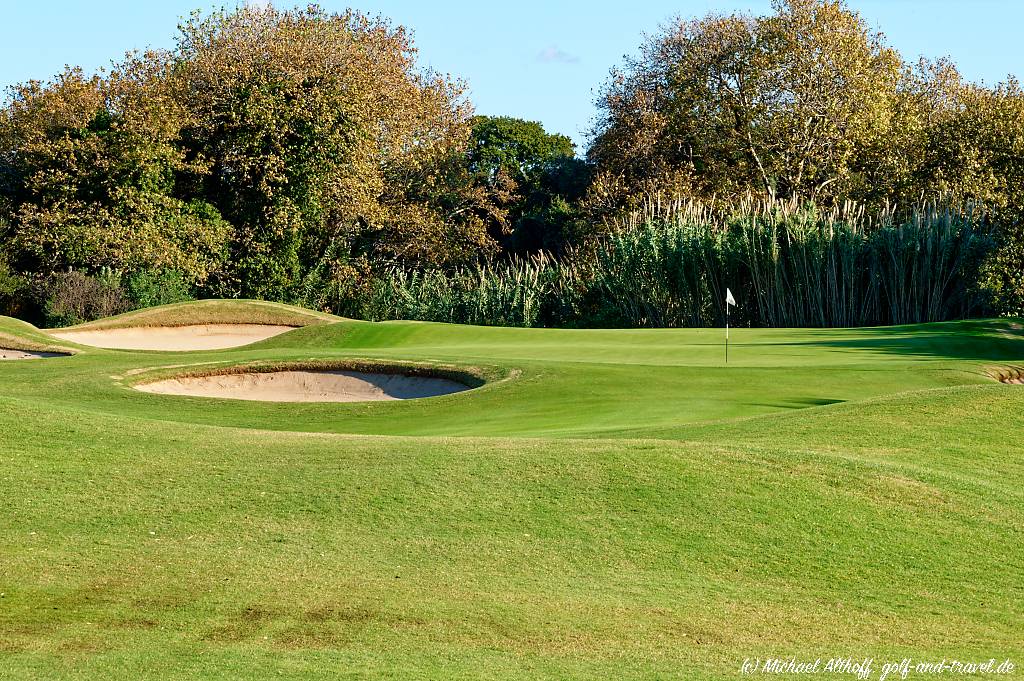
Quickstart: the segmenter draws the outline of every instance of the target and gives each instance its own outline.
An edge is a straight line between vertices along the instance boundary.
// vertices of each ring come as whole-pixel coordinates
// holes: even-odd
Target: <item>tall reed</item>
[[[978,286],[981,265],[993,242],[970,206],[962,210],[935,204],[921,205],[900,219],[892,208],[871,216],[852,203],[825,212],[811,205],[748,200],[733,205],[677,201],[652,201],[611,225],[610,233],[592,248],[579,250],[559,261],[545,256],[461,269],[451,272],[389,270],[379,278],[363,315],[373,319],[409,319],[514,326],[653,327],[718,326],[724,323],[725,288],[731,289],[739,304],[732,319],[738,324],[773,327],[829,327],[916,323],[967,317],[982,309],[984,301]]]
[[[611,236],[595,256],[594,290],[604,293],[598,307],[618,312],[618,326],[706,326],[723,324],[725,288],[731,288],[739,303],[738,321],[755,326],[859,326],[937,321],[968,316],[980,310],[984,301],[977,285],[982,262],[993,243],[971,207],[960,210],[933,204],[919,206],[900,221],[892,209],[868,217],[861,207],[850,204],[828,211],[787,202],[761,203],[750,201],[723,207],[675,202],[657,212],[649,206],[616,224]]]
[[[441,270],[407,271],[393,267],[378,279],[364,310],[365,318],[374,320],[391,319],[405,319],[483,325],[518,326],[537,326],[542,303],[550,288],[550,276],[553,271],[547,258],[540,257],[530,260],[516,260],[500,264],[488,264],[446,272]]]

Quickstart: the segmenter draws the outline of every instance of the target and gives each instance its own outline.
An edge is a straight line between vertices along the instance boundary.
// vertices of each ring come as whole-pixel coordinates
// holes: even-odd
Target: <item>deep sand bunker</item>
[[[213,350],[238,347],[269,338],[292,330],[297,327],[287,326],[251,324],[207,324],[171,327],[139,327],[70,331],[53,331],[49,334],[59,339],[85,345],[109,349],[181,351]]]
[[[0,348],[0,361],[5,360],[17,360],[36,359],[68,356],[62,353],[44,352],[37,352],[17,350],[4,348]]]
[[[137,390],[158,394],[278,402],[351,402],[414,399],[444,395],[471,389],[467,385],[445,378],[351,371],[324,371],[296,370],[259,373],[239,373],[169,379],[135,386]]]

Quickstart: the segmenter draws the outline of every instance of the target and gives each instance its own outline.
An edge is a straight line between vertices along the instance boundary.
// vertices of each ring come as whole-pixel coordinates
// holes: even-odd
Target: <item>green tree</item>
[[[991,89],[968,83],[959,83],[947,89],[946,105],[936,111],[933,124],[928,127],[925,159],[919,171],[919,182],[931,192],[977,203],[987,211],[995,227],[999,247],[986,268],[986,286],[993,293],[996,309],[1007,314],[1024,315],[1024,94],[1018,81],[1013,77]]]
[[[12,88],[10,105],[0,114],[0,201],[11,214],[7,237],[10,261],[23,271],[46,272],[73,267],[94,270],[104,267],[119,269],[160,268],[181,271],[192,283],[202,283],[218,265],[230,230],[215,211],[201,203],[176,197],[173,190],[177,174],[195,169],[176,146],[177,131],[187,113],[171,104],[166,91],[168,64],[153,53],[130,55],[107,76],[86,77],[80,69],[69,69],[49,83],[34,81]]]
[[[490,248],[486,217],[502,213],[486,194],[472,185],[463,159],[469,135],[469,114],[460,83],[417,68],[414,49],[405,30],[352,11],[333,15],[314,7],[291,11],[253,8],[194,17],[184,24],[176,52],[174,97],[195,116],[182,135],[190,157],[209,163],[210,173],[196,173],[193,185],[238,228],[232,256],[238,271],[241,294],[283,299],[293,295],[304,271],[318,267],[323,256],[399,261],[410,265],[444,264]]]
[[[571,139],[564,135],[546,132],[540,123],[506,116],[495,117],[477,116],[473,120],[469,157],[471,170],[492,179],[503,173],[520,185],[533,183],[550,163],[563,159],[575,157],[575,148]]]
[[[506,250],[517,253],[560,250],[570,237],[566,229],[575,219],[574,203],[582,196],[590,178],[589,166],[575,156],[575,145],[566,135],[546,132],[540,123],[505,116],[499,117],[478,116],[474,118],[469,153],[469,169],[483,183],[490,187],[494,196],[502,198],[507,209],[507,224],[496,225]]]
[[[734,195],[753,190],[774,197],[832,201],[847,194],[872,158],[864,153],[870,142],[893,134],[892,110],[904,72],[901,58],[868,29],[864,21],[840,2],[828,0],[776,0],[774,14],[763,17],[735,15],[674,22],[644,45],[639,57],[628,61],[625,68],[614,72],[598,102],[601,113],[588,154],[604,175],[599,190],[630,194],[664,187],[708,194]]]

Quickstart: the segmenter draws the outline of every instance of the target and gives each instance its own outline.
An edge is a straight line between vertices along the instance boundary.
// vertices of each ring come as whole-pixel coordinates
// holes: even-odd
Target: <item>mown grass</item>
[[[1013,320],[880,329],[742,331],[726,368],[712,331],[554,331],[349,322],[304,328],[246,348],[204,354],[85,350],[73,357],[0,365],[0,491],[6,521],[0,528],[0,673],[15,678],[624,678],[733,678],[746,656],[1023,657],[1024,467],[1018,442],[1024,387],[996,384],[987,372],[1024,359],[1024,338]],[[129,389],[140,368],[348,357],[485,367],[519,374],[466,393],[417,402],[357,405],[270,405],[146,395]]]

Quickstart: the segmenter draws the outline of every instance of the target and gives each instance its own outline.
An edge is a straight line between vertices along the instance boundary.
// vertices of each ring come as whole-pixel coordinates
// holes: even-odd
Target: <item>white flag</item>
[[[730,290],[727,287],[726,298],[726,304],[729,305],[736,306],[736,302]]]

